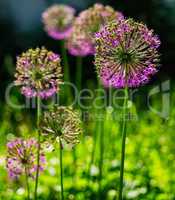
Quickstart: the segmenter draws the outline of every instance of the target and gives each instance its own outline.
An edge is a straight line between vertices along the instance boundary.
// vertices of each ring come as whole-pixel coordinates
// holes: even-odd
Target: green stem
[[[40,106],[41,102],[40,97],[37,97],[37,121],[38,137],[38,142],[37,157],[37,166],[36,175],[35,184],[35,188],[34,199],[37,200],[37,195],[38,183],[39,175],[40,159],[40,136],[39,125],[40,121],[41,109],[41,104]]]
[[[99,120],[99,124],[98,129],[100,134],[99,135],[99,141],[100,145],[99,143],[100,152],[99,167],[99,181],[98,179],[99,185],[98,194],[99,200],[103,199],[102,192],[102,184],[103,174],[103,170],[104,154],[104,116],[105,112],[103,112],[103,109],[100,109],[100,111],[97,110],[97,111],[99,115],[100,116],[98,120]],[[102,89],[102,87],[98,79],[98,89]],[[103,104],[104,103],[103,100],[100,100],[99,103],[100,108]],[[98,96],[100,96],[100,93],[98,93]]]
[[[96,147],[97,141],[97,136],[96,131],[98,128],[98,124],[96,121],[95,130],[93,136],[93,148],[91,153],[91,157],[88,169],[88,177],[89,177],[88,181],[90,181],[91,177],[91,168],[94,162],[95,154]]]
[[[25,166],[25,176],[26,182],[27,196],[27,200],[30,200],[30,190],[28,178],[28,173],[27,166]]]
[[[99,129],[99,123],[97,119],[95,122],[95,127],[93,135],[93,148],[92,150],[91,157],[88,170],[89,182],[91,177],[90,174],[91,166],[93,165],[94,161],[96,148],[97,142],[97,131],[95,131]],[[97,89],[99,90],[101,87],[99,81],[98,82]],[[100,95],[98,92],[96,97],[98,97],[96,98],[100,97]],[[97,108],[95,111],[96,113],[99,112]]]
[[[82,88],[82,64],[83,60],[82,57],[78,56],[76,59],[76,85],[79,92]]]
[[[128,99],[128,89],[126,86],[125,91],[125,95],[123,107],[123,118],[122,133],[122,143],[121,158],[120,174],[120,179],[119,194],[119,200],[122,200],[123,196],[123,185],[124,169],[125,153],[126,136],[127,127],[126,118],[127,103]]]
[[[72,149],[73,157],[73,161],[74,169],[73,167],[74,170],[72,176],[73,178],[72,179],[74,188],[76,185],[77,175],[76,177],[77,173],[76,175],[77,167],[77,153],[75,147]]]
[[[61,139],[59,139],[60,149],[60,174],[61,188],[61,200],[64,200],[64,193],[63,180],[63,169],[62,156],[62,152],[63,148],[62,150],[62,144]]]
[[[77,90],[78,88],[78,91],[79,93],[82,87],[82,57],[76,57],[76,81],[75,79]],[[74,168],[73,177],[72,175],[73,179],[72,178],[74,186],[75,188],[76,184],[76,178],[77,162],[77,155],[75,147],[72,152],[73,154],[73,162]]]
[[[104,151],[104,128],[103,124],[104,126],[104,121],[102,121],[102,118],[99,123],[100,127],[99,125],[100,137],[100,153],[99,168],[99,190],[98,192],[99,196],[99,200],[103,199],[102,198],[102,183],[103,171],[103,167]]]
[[[63,40],[59,41],[61,42],[61,53],[63,61],[64,73],[64,80],[66,83],[70,83],[70,75],[69,64],[68,60],[67,51],[65,47],[65,41]],[[71,98],[72,98],[71,93],[70,86],[68,85],[66,85],[66,89],[65,87],[67,97],[70,97],[68,98],[66,98],[68,102],[66,103],[70,103],[72,99]]]
[[[65,43],[64,40],[59,41],[61,42],[61,52],[63,61],[64,69],[64,78],[66,82],[69,82],[70,80],[70,78],[69,65],[68,60],[67,51],[65,47]]]
[[[91,157],[89,165],[88,172],[89,180],[87,181],[90,181],[91,177],[91,166],[93,165],[95,157],[95,152],[97,144],[97,131],[95,130],[99,130],[99,122],[97,119],[95,122],[95,127],[93,135],[93,141],[92,139],[93,143]],[[98,80],[97,84],[97,88],[98,90],[102,88],[101,87],[99,80]],[[100,95],[98,92],[96,98],[100,97]],[[99,112],[98,108],[97,110],[96,108],[95,113]],[[101,102],[100,103],[101,105]]]

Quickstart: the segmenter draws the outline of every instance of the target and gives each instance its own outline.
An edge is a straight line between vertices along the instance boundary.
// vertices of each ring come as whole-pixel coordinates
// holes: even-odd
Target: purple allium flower
[[[16,79],[15,84],[21,86],[21,93],[25,95],[25,96],[29,98],[38,96],[42,98],[47,98],[53,95],[58,91],[59,91],[60,85],[61,83],[62,85],[62,75],[59,55],[56,54],[50,51],[47,51],[43,46],[42,48],[30,49],[17,58],[17,62],[16,73],[15,75]]]
[[[154,35],[153,30],[149,30],[145,24],[138,23],[131,19],[125,20],[123,19],[118,22],[114,21],[108,24],[101,29],[96,35],[96,46],[95,63],[97,70],[97,72],[104,86],[109,87],[121,88],[128,87],[137,87],[148,82],[151,76],[157,72],[157,67],[159,64],[159,56],[158,49],[160,45],[160,41],[158,36]]]
[[[43,119],[41,121],[40,125],[41,133],[46,136],[49,137],[55,141],[56,139],[60,138],[66,142],[66,143],[74,145],[78,143],[79,141],[79,136],[82,132],[81,122],[80,117],[78,111],[72,109],[72,107],[68,107],[60,106],[60,107],[56,105],[49,111],[44,113]]]
[[[33,177],[34,177],[33,173],[34,174],[37,168],[37,150],[38,144],[36,140],[34,139],[30,139],[24,140],[20,138],[16,139],[7,143],[7,167],[8,173],[10,178],[14,179],[19,178],[19,176],[25,173],[27,173],[28,176]],[[41,150],[40,152],[40,170],[42,171],[44,168],[45,160],[45,156],[43,152]]]
[[[55,4],[47,9],[42,15],[42,20],[45,26],[45,29],[49,36],[53,38],[53,39],[60,40],[68,38],[71,32],[72,26],[73,20],[74,22],[75,9],[69,6],[65,5]]]
[[[100,27],[105,24],[109,21],[114,20],[118,20],[123,18],[123,15],[120,13],[115,11],[112,7],[108,6],[104,6],[100,4],[95,4],[94,6],[86,10],[81,12],[79,15],[75,20],[73,24],[72,32],[68,40],[67,46],[71,54],[77,56],[83,56],[92,55],[96,52],[95,51],[94,47],[95,43],[94,37],[96,32],[99,31]]]

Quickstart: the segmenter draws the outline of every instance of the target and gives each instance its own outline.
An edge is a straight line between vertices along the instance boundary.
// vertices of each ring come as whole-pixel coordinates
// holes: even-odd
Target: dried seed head
[[[62,139],[69,144],[75,145],[76,144],[79,142],[79,137],[82,132],[82,129],[80,117],[78,111],[73,110],[71,107],[67,107],[61,106],[62,107],[56,106],[54,106],[52,110],[44,113],[44,116],[40,124],[41,133],[43,133],[43,135],[47,136],[54,140],[58,138],[60,138]]]

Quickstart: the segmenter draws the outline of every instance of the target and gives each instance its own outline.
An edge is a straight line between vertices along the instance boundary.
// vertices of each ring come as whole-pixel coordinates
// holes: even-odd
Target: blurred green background
[[[77,14],[97,2],[112,6],[116,9],[123,12],[126,17],[132,17],[139,21],[143,21],[159,35],[162,42],[161,49],[161,61],[162,65],[159,71],[149,84],[138,89],[133,98],[133,102],[131,106],[132,113],[136,118],[130,121],[128,131],[126,157],[124,199],[145,200],[175,200],[175,137],[174,133],[175,127],[175,108],[173,103],[175,99],[173,91],[174,82],[175,62],[175,0],[110,0],[106,1],[82,0],[69,0],[65,1],[43,0],[0,0],[0,101],[0,199],[15,200],[20,200],[25,199],[25,184],[23,178],[15,182],[9,181],[5,167],[6,142],[16,136],[30,137],[36,135],[35,124],[35,109],[31,108],[23,109],[14,109],[7,104],[5,98],[5,92],[8,85],[14,80],[15,64],[16,56],[29,48],[45,45],[48,49],[60,53],[60,43],[49,38],[43,30],[43,26],[41,22],[41,13],[50,5],[54,3],[64,3],[72,6],[77,10]],[[98,200],[99,157],[100,158],[99,146],[100,132],[99,121],[86,119],[84,126],[84,132],[81,142],[76,148],[76,163],[70,148],[66,147],[64,153],[64,177],[66,200]],[[121,134],[120,129],[121,123],[117,116],[120,116],[121,109],[114,109],[113,113],[108,105],[105,112],[104,131],[104,143],[103,147],[104,157],[104,166],[102,184],[102,200],[115,200],[119,181]],[[59,194],[60,188],[58,179],[59,177],[58,151],[47,152],[47,167],[40,180],[39,195],[40,199],[59,199]],[[98,87],[96,77],[95,68],[92,62],[94,57],[87,57],[83,59],[83,88],[88,88],[94,90]],[[147,98],[151,90],[156,87],[160,87],[161,92],[150,98],[151,105],[153,109],[160,112],[164,106],[169,106],[169,110],[164,118],[161,114],[151,110],[147,103]],[[14,88],[11,94],[12,101],[18,104],[26,101],[20,94],[18,89]],[[74,75],[76,69],[74,56],[69,56],[72,83],[75,80]],[[168,80],[169,88],[165,91],[161,91],[161,85]],[[89,110],[82,110],[92,115],[99,112],[92,108]],[[92,101],[86,101],[85,105],[91,105]],[[166,101],[162,101],[165,94],[166,96]],[[31,187],[33,187],[33,182],[31,179]]]

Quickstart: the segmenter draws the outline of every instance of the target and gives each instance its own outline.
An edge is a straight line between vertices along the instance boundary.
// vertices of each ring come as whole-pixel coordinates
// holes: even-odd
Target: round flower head
[[[81,121],[79,117],[79,113],[76,111],[75,111],[70,107],[63,107],[54,106],[54,107],[51,111],[47,112],[44,113],[44,116],[42,120],[41,119],[40,129],[41,127],[41,132],[42,134],[47,136],[54,140],[59,138],[63,139],[66,143],[74,145],[78,143],[79,141],[79,135],[81,134],[82,130],[81,125]]]
[[[75,10],[71,7],[64,5],[59,5],[55,4],[47,9],[42,15],[42,20],[44,24],[46,32],[48,33],[48,35],[54,39],[59,39],[57,40],[66,39],[70,35],[72,27],[72,23],[74,20],[74,18]]]
[[[58,91],[59,91],[60,85],[62,82],[62,76],[60,62],[60,56],[50,51],[47,51],[43,46],[42,48],[30,49],[17,58],[17,62],[16,73],[15,75],[16,79],[15,84],[21,86],[21,93],[30,98],[30,97],[34,97],[38,96],[42,98],[47,98],[53,95]]]
[[[126,20],[122,20],[118,22],[112,22],[107,25],[100,30],[96,35],[96,43],[95,66],[96,64],[98,74],[104,85],[104,86],[109,87],[121,88],[128,87],[137,87],[142,84],[147,83],[151,75],[157,72],[156,68],[159,62],[159,58],[158,49],[160,45],[160,41],[157,36],[153,34],[153,30],[149,30],[145,25],[136,22],[131,19]]]
[[[123,18],[123,15],[120,13],[115,11],[112,7],[108,6],[104,6],[100,4],[95,4],[94,6],[86,10],[81,12],[77,18],[75,20],[73,24],[72,32],[68,40],[67,46],[71,54],[77,56],[85,56],[89,55],[94,54],[94,48],[95,42],[94,38],[95,34],[100,28],[102,26],[108,22],[109,21],[114,20],[118,20]]]
[[[117,22],[115,21],[108,24],[101,29],[96,35],[96,45],[95,64],[97,68],[97,72],[105,87],[111,87],[119,88],[130,87],[137,87],[142,84],[147,83],[151,75],[157,72],[157,67],[159,59],[158,49],[160,45],[160,41],[156,35],[154,35],[153,30],[149,30],[146,26],[141,23],[137,23],[131,19],[125,20],[124,19]]]
[[[36,140],[34,139],[22,140],[24,139],[19,138],[7,143],[7,168],[9,175],[10,178],[15,179],[19,177],[21,175],[25,173],[27,173],[28,176],[34,177],[34,174],[37,168],[37,148],[38,144]],[[44,153],[40,151],[40,169],[41,171],[44,169],[45,159]]]

